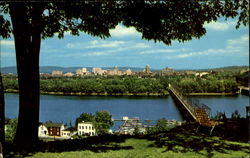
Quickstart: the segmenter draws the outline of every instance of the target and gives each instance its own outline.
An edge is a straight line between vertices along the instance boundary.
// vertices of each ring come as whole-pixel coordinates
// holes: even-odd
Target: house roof
[[[71,131],[69,132],[77,131],[77,129],[73,127],[69,127],[69,128],[62,130],[65,131]]]
[[[80,122],[77,124],[94,124],[91,122]]]
[[[55,123],[51,122],[47,122],[42,125],[46,126],[47,128],[50,127],[60,127],[64,125],[63,123]]]

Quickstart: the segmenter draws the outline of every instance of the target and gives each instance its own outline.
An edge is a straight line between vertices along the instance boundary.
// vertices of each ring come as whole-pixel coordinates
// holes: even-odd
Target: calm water
[[[161,118],[172,119],[179,121],[182,121],[182,117],[170,96],[162,97],[125,97],[119,96],[115,97],[111,96],[67,96],[45,95],[41,95],[40,108],[40,121],[42,122],[49,121],[69,123],[71,121],[73,125],[75,119],[82,113],[94,113],[98,110],[106,110],[110,112],[113,118],[118,119],[122,118],[123,116],[134,117],[138,117],[141,119],[145,119],[156,120]],[[249,96],[239,95],[237,96],[200,96],[192,97],[207,105],[211,108],[212,115],[214,115],[218,112],[225,112],[228,118],[237,109],[241,115],[245,117],[245,106],[249,105]],[[18,94],[5,94],[6,110],[6,116],[10,118],[18,117]]]

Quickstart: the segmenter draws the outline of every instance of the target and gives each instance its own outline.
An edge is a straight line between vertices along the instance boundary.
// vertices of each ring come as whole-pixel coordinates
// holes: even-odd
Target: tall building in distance
[[[87,68],[80,68],[82,69],[77,69],[76,71],[76,75],[80,76],[85,75],[88,73]]]
[[[145,74],[150,74],[151,73],[149,65],[146,65],[146,66],[143,71]]]

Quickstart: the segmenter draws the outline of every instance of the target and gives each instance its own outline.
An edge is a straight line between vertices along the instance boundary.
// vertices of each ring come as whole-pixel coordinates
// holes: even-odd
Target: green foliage
[[[83,122],[83,121],[86,122],[93,122],[94,120],[94,115],[93,115],[89,113],[82,113],[77,119],[76,117],[75,123],[75,127],[77,127],[78,123]]]
[[[89,94],[92,93],[115,94],[126,94],[130,93],[134,94],[141,93],[157,93],[161,94],[166,93],[166,91],[163,86],[160,82],[160,80],[152,78],[138,78],[133,76],[129,77],[127,76],[123,77],[107,76],[109,77],[83,78],[59,78],[45,79],[41,80],[41,91],[47,92],[51,92],[78,93],[85,93]]]
[[[243,24],[245,26],[249,24],[249,18],[248,7],[249,3],[247,0],[237,1],[226,0],[222,2],[218,1],[207,1],[203,2],[195,1],[115,1],[66,1],[63,3],[51,3],[47,2],[37,3],[27,3],[23,4],[15,3],[0,3],[0,10],[7,14],[13,10],[20,8],[25,11],[23,19],[29,23],[29,25],[32,25],[33,12],[40,10],[44,11],[39,24],[41,33],[43,38],[52,37],[57,33],[58,38],[64,38],[64,32],[69,31],[73,35],[79,35],[81,31],[89,34],[93,36],[98,36],[102,38],[110,37],[109,29],[115,28],[115,26],[121,23],[128,27],[132,26],[136,28],[136,30],[142,33],[142,38],[148,40],[161,41],[170,46],[172,40],[177,40],[180,42],[188,41],[194,38],[199,38],[206,34],[206,29],[202,26],[207,22],[216,21],[219,17],[223,16],[227,18],[232,17],[230,18],[238,17],[236,28]],[[0,35],[4,38],[8,38],[12,32],[12,29],[9,20],[3,16],[0,16],[1,27],[0,28]]]
[[[136,125],[133,132],[133,135],[137,136],[141,134],[140,130],[138,125]]]
[[[100,135],[108,134],[109,129],[113,126],[112,115],[108,114],[110,113],[104,110],[100,110],[102,111],[97,111],[95,115],[95,120],[94,124],[96,131],[97,134]]]
[[[172,79],[174,84],[177,87],[184,93],[235,93],[238,89],[238,85],[234,77],[226,78],[219,76],[212,75],[208,75],[207,77],[201,78],[192,76],[188,76],[180,78],[175,79],[175,78]]]
[[[169,130],[171,127],[167,124],[167,120],[164,118],[163,118],[159,120],[158,119],[156,125],[153,127],[151,127],[147,129],[147,133],[150,134],[162,132]]]
[[[12,119],[6,119],[6,128],[5,135],[6,141],[11,143],[13,142],[16,131],[18,120],[19,119],[16,118]]]
[[[147,95],[151,93],[162,95],[167,94],[167,88],[169,83],[175,85],[184,93],[235,93],[238,89],[238,84],[234,76],[223,76],[223,74],[218,74],[216,75],[208,75],[202,78],[193,76],[173,76],[152,78],[152,77],[139,78],[135,76],[116,76],[98,77],[94,76],[78,77],[66,78],[68,77],[60,77],[42,78],[41,81],[40,90],[43,92],[62,92],[66,94],[75,93],[91,94],[93,93],[107,95],[119,94],[123,95],[132,94],[136,95],[141,94]],[[3,77],[3,82],[6,90],[11,89],[18,90],[18,83],[16,77]]]

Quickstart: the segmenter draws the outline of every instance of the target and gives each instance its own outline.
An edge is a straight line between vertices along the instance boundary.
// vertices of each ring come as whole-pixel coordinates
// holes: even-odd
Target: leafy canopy
[[[61,1],[51,3],[47,2],[36,2],[28,1],[14,5],[25,5],[26,18],[30,23],[30,25],[39,25],[41,32],[42,38],[52,37],[56,35],[60,38],[64,38],[64,34],[67,30],[73,35],[79,35],[80,32],[85,32],[93,36],[98,36],[102,38],[110,37],[109,30],[113,28],[118,24],[122,24],[128,27],[133,26],[137,31],[142,33],[142,38],[148,40],[161,41],[170,46],[172,40],[175,40],[182,42],[195,38],[199,38],[206,34],[206,29],[202,26],[207,22],[216,21],[219,17],[223,16],[227,18],[232,17],[238,17],[237,29],[241,25],[249,25],[249,0],[227,0],[223,1],[217,0],[205,0],[201,1],[187,0],[183,1],[167,0],[156,1],[152,0],[138,1],[115,1],[111,0],[101,1],[83,1],[79,0],[69,1],[63,0]],[[13,30],[11,26],[10,21],[0,14],[0,36],[4,38],[9,38]],[[43,13],[41,23],[37,24],[32,23],[32,14],[36,8],[43,9]],[[9,13],[9,6],[14,2],[8,1],[6,2],[0,2],[0,12],[7,14]]]
[[[95,115],[94,115],[87,113],[82,113],[77,119],[76,117],[75,126],[77,127],[79,122],[83,122],[81,121],[88,122],[92,122],[95,128],[98,135],[108,134],[110,128],[113,126],[112,115],[110,115],[108,111],[102,110],[99,111],[96,111]]]

